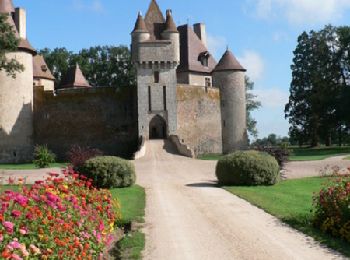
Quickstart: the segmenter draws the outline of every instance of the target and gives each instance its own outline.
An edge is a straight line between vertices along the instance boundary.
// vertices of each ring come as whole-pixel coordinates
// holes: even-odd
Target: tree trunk
[[[330,147],[332,145],[332,141],[331,134],[328,134],[326,140],[326,141],[325,143],[327,147]]]
[[[341,139],[343,139],[342,136],[342,130],[341,125],[338,130],[338,144],[341,148],[343,140]]]

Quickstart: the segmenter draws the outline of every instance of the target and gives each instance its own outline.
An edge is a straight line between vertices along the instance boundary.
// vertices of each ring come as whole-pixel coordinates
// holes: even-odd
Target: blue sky
[[[304,30],[319,29],[329,23],[336,25],[350,25],[350,0],[209,0],[179,0],[175,1],[167,0],[157,0],[162,10],[172,9],[175,21],[178,25],[188,23],[204,22],[207,27],[209,49],[218,60],[228,45],[240,61],[248,70],[248,74],[255,83],[255,91],[264,106],[254,115],[258,122],[259,137],[263,137],[271,133],[275,133],[279,135],[287,135],[289,126],[284,117],[284,106],[288,99],[288,92],[291,79],[290,67],[298,35]],[[130,33],[133,28],[138,11],[145,13],[151,0],[123,1],[119,0],[14,0],[14,5],[27,8],[28,37],[33,46],[38,49],[46,47],[52,48],[59,47],[65,47],[70,50],[77,51],[83,48],[98,45],[130,45]]]

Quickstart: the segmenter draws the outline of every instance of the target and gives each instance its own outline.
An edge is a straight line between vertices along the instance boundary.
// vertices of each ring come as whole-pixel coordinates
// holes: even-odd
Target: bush
[[[280,175],[279,170],[279,166],[276,160],[271,156],[266,153],[255,151],[247,151],[243,152],[238,152],[225,156],[218,161],[216,168],[216,175],[220,185],[272,185],[278,182]]]
[[[55,158],[56,158],[55,154],[48,149],[46,145],[42,146],[36,146],[34,152],[34,158],[33,162],[37,167],[41,168],[45,168],[49,166],[50,164],[55,162]]]
[[[94,149],[87,147],[83,147],[76,145],[71,148],[71,149],[67,154],[68,159],[71,164],[75,170],[79,170],[84,164],[86,161],[92,158],[103,155],[102,151],[98,150],[99,149]]]
[[[113,199],[110,191],[93,188],[90,181],[81,179],[73,172],[64,171],[67,178],[56,178],[45,181],[38,181],[31,187],[24,186],[21,192],[6,191],[0,195],[0,240],[0,249],[1,259],[103,259],[105,247],[109,247],[114,238],[114,223],[120,219],[120,210],[119,203]]]
[[[95,186],[102,188],[119,188],[128,187],[134,184],[136,178],[134,165],[127,161],[118,157],[106,156],[99,156],[86,161],[84,165],[81,169],[81,173],[87,177],[92,179]]]
[[[289,150],[285,147],[286,148],[280,147],[262,147],[262,146],[255,149],[258,151],[267,153],[274,157],[277,161],[280,167],[283,168],[284,164],[288,161],[288,158],[290,154]]]
[[[336,180],[326,184],[316,196],[314,196],[314,217],[313,222],[315,226],[324,232],[343,239],[350,243],[350,178],[336,178]]]

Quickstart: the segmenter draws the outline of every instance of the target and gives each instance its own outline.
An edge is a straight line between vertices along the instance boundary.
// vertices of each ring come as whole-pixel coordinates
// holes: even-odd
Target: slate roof
[[[215,68],[214,71],[227,71],[231,70],[236,71],[243,71],[245,72],[246,70],[238,61],[231,51],[229,50],[227,50],[224,54],[219,62]]]
[[[133,32],[148,32],[145,22],[140,12],[138,15],[138,16]]]
[[[178,32],[177,28],[172,16],[172,12],[171,10],[167,10],[166,13],[166,18],[165,31],[170,32]]]
[[[0,13],[2,14],[11,13],[15,12],[14,4],[13,6],[12,0],[0,0]]]
[[[147,28],[150,33],[150,40],[161,40],[161,34],[165,29],[165,20],[163,15],[156,1],[157,0],[152,0],[151,2],[148,10],[145,17],[145,23]]]
[[[67,72],[61,83],[60,89],[61,88],[86,88],[91,87],[90,85],[84,76],[78,64],[74,65],[76,66],[70,68]]]
[[[192,72],[207,73],[211,73],[215,67],[217,63],[213,56],[209,52],[205,45],[202,42],[194,31],[188,24],[180,26],[177,28],[180,34],[180,64],[178,68],[178,72]],[[207,55],[209,54],[208,59],[208,67],[202,65],[200,61],[200,55]]]
[[[33,59],[33,77],[35,78],[39,78],[51,80],[55,80],[55,79],[47,65],[42,55],[35,55]]]

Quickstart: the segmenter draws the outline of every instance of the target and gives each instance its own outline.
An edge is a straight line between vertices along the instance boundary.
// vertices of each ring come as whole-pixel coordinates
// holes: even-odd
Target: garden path
[[[40,180],[44,180],[48,177],[49,177],[48,173],[61,173],[61,169],[59,168],[47,168],[45,169],[22,170],[0,170],[0,183],[1,185],[3,179],[7,185],[8,179],[11,178],[15,179],[15,182],[17,182],[18,178],[26,178],[26,183],[29,184],[34,184],[34,182]]]
[[[151,141],[146,144],[147,149],[145,157],[135,161],[138,183],[146,188],[147,198],[146,217],[145,221],[146,247],[144,254],[145,259],[156,260],[189,259],[193,260],[258,259],[340,259],[342,257],[327,249],[323,248],[312,239],[284,225],[276,218],[253,206],[247,202],[215,186],[215,161],[203,161],[182,157],[175,154],[173,148],[168,142],[160,141]]]

